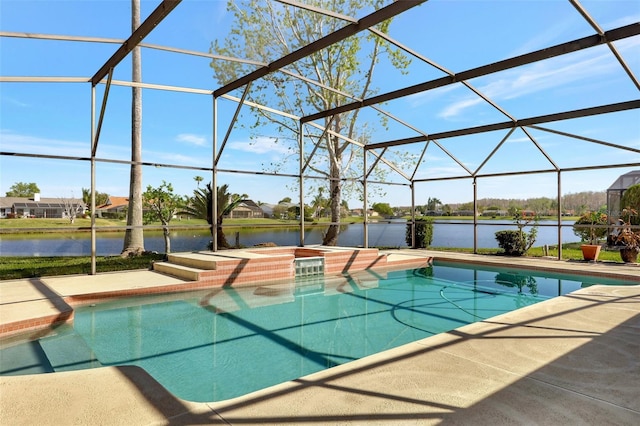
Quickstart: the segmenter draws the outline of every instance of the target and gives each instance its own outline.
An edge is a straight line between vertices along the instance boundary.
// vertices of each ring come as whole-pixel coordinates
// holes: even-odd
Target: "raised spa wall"
[[[380,254],[376,248],[350,248],[321,246],[312,248],[286,247],[275,247],[215,252],[205,252],[170,254],[167,261],[154,263],[154,270],[163,273],[191,281],[205,282],[212,286],[238,285],[272,280],[294,278],[296,274],[296,259],[313,258],[323,258],[323,273],[330,275],[375,268],[383,268],[392,266],[409,267],[423,267],[429,260],[424,258],[410,258],[405,262],[394,262],[390,265],[386,254]]]

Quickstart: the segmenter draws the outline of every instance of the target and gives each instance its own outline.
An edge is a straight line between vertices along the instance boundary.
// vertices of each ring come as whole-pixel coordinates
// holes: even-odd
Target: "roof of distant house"
[[[96,209],[100,209],[103,210],[116,208],[128,205],[129,201],[129,197],[110,196],[109,197],[106,203],[102,205],[98,206],[96,206]]]

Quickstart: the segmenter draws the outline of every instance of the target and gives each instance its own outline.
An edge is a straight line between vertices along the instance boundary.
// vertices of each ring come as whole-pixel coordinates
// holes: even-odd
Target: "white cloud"
[[[15,133],[10,130],[2,129],[0,132],[0,143],[3,151],[49,155],[90,156],[90,145],[89,141],[83,142],[78,142],[52,138],[47,138],[28,135]]]
[[[440,97],[446,94],[462,88],[462,84],[453,84],[445,86],[439,88],[418,93],[407,96],[405,100],[409,101],[409,106],[413,108],[421,106],[435,100]]]
[[[624,16],[610,22],[604,24],[605,29],[611,28],[615,28],[632,24],[636,22],[640,21],[640,14],[636,14],[634,15],[630,15]]]
[[[275,138],[265,137],[260,137],[252,141],[237,141],[229,143],[229,149],[237,150],[257,154],[277,153],[284,154],[289,152],[289,147]]]
[[[588,25],[583,21],[572,21],[560,20],[552,26],[541,26],[533,38],[530,39],[525,42],[518,48],[511,52],[507,57],[513,57],[525,54],[557,44],[561,42],[561,40],[566,38],[566,34],[575,34],[576,25],[584,26]]]
[[[207,156],[190,156],[177,153],[153,151],[145,151],[143,161],[152,163],[156,163],[174,165],[185,165],[197,167],[211,167],[211,158]]]
[[[449,118],[457,116],[464,110],[468,108],[481,103],[485,101],[480,98],[476,96],[456,102],[448,106],[438,114],[439,117],[444,118]]]
[[[548,61],[540,62],[502,73],[498,78],[478,88],[478,90],[492,100],[497,101],[517,98],[540,91],[576,83],[582,80],[599,76],[603,77],[613,71],[618,71],[620,67],[608,49],[598,49],[595,55],[590,51],[585,51]],[[449,105],[439,113],[439,117],[450,118],[460,115],[464,110],[483,102],[475,93],[470,95]]]
[[[177,134],[176,141],[178,142],[185,143],[198,146],[207,146],[207,139],[205,136],[187,133]]]
[[[2,96],[2,101],[4,101],[14,106],[25,108],[26,107],[30,107],[31,105],[14,98],[5,96]]]

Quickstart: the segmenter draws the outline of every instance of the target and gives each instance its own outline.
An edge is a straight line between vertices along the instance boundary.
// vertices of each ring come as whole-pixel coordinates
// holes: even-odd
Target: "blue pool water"
[[[142,367],[176,396],[193,401],[215,401],[234,397],[462,326],[594,284],[632,284],[636,283],[570,275],[547,274],[488,267],[472,267],[436,262],[434,267],[385,273],[365,271],[337,277],[312,278],[293,282],[138,298],[129,298],[76,309],[73,326],[61,326],[50,335],[31,342],[3,341],[0,351],[0,374],[27,374],[115,365],[137,365]]]

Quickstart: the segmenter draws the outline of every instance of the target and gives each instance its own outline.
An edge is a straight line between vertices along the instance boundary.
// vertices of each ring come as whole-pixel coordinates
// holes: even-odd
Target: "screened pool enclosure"
[[[1,153],[3,192],[13,183],[39,181],[50,193],[42,196],[71,197],[70,186],[91,188],[91,212],[96,212],[96,192],[125,197],[132,168],[142,169],[142,188],[168,181],[186,195],[210,182],[214,188],[227,184],[230,191],[272,204],[289,195],[291,205],[312,206],[316,197],[324,197],[330,221],[322,224],[338,228],[343,201],[364,214],[360,245],[370,247],[371,207],[376,201],[406,207],[411,225],[416,219],[416,206],[453,194],[455,200],[471,202],[475,220],[468,222],[474,250],[478,250],[477,200],[498,195],[516,199],[539,195],[555,198],[557,241],[561,257],[563,196],[578,188],[604,192],[617,177],[640,169],[640,11],[635,1],[479,2],[419,1],[344,2],[308,1],[235,1],[224,11],[220,1],[143,1],[140,25],[132,32],[131,2],[13,2],[3,5],[0,37]],[[142,149],[137,157],[132,149],[132,90],[145,97],[141,107]],[[310,219],[299,213],[296,244],[306,245]],[[142,75],[132,74],[133,51],[141,52]],[[94,213],[91,226],[91,254],[95,259],[97,233]],[[212,211],[217,211],[217,197],[212,197]],[[168,226],[180,230],[179,219]],[[213,232],[213,250],[219,248]]]

